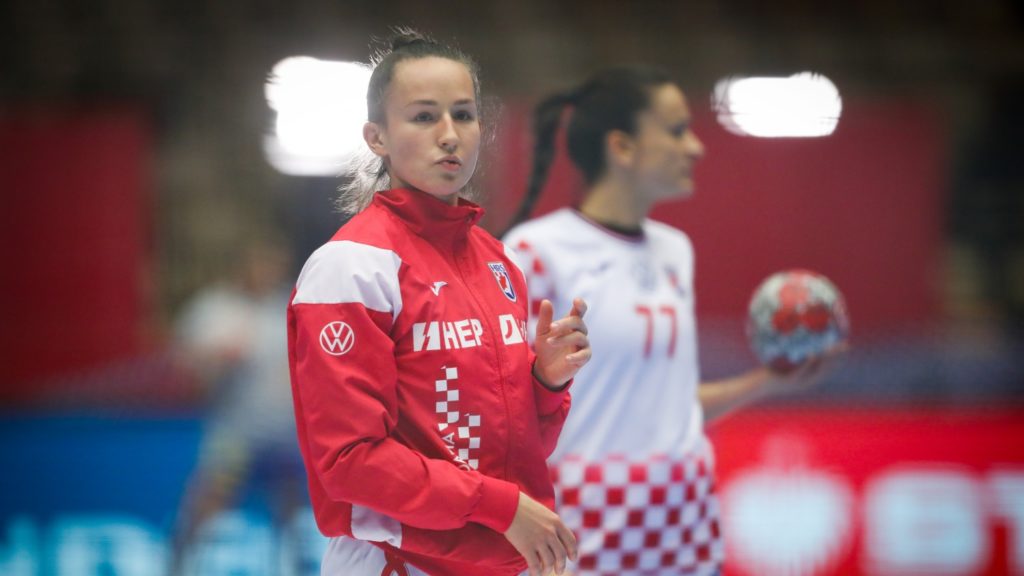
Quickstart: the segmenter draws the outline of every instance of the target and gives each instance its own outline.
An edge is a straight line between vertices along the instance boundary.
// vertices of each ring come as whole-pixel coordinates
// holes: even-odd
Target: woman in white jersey
[[[551,299],[557,309],[577,294],[589,303],[588,326],[595,357],[576,377],[572,409],[550,462],[561,516],[578,536],[579,554],[575,574],[716,574],[724,558],[714,489],[713,454],[703,431],[704,423],[744,403],[773,392],[811,384],[822,372],[819,358],[784,376],[763,367],[724,381],[702,384],[699,378],[693,291],[694,261],[692,244],[684,232],[646,217],[655,202],[689,196],[694,188],[691,171],[705,150],[690,126],[691,115],[683,93],[664,72],[644,66],[604,70],[576,89],[547,98],[535,109],[535,155],[527,196],[514,222],[524,220],[544,183],[554,155],[555,136],[564,113],[568,110],[567,142],[570,159],[584,176],[588,188],[579,207],[566,208],[514,227],[504,240],[520,253],[533,303]]]

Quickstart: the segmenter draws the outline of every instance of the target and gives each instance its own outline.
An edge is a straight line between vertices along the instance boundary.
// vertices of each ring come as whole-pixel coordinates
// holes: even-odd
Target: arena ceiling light
[[[776,137],[820,137],[832,134],[836,128],[842,111],[842,102],[838,90],[831,80],[822,75],[810,72],[803,72],[787,77],[733,77],[720,80],[715,86],[712,105],[716,112],[719,123],[729,131],[740,135],[769,138]]]
[[[273,132],[264,139],[264,150],[268,160],[279,172],[295,175],[318,176],[334,176],[341,172],[346,161],[363,146],[362,129],[367,117],[365,97],[371,69],[363,63],[322,60],[307,56],[297,56],[285,59],[275,65],[265,86],[265,93],[268,104],[276,115]]]

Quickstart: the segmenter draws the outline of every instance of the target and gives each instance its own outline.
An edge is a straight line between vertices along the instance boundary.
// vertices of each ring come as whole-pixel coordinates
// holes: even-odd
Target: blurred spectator
[[[201,532],[205,523],[237,503],[248,487],[264,488],[273,520],[279,527],[289,520],[303,499],[301,461],[298,455],[288,380],[286,328],[286,309],[290,286],[284,279],[290,274],[290,257],[281,244],[261,241],[246,246],[233,272],[224,280],[200,290],[184,307],[176,326],[176,346],[184,364],[192,370],[209,409],[197,461],[182,500],[172,542],[171,574],[201,574]]]

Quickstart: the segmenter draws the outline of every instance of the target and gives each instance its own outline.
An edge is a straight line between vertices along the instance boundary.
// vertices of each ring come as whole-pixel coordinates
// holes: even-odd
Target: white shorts
[[[390,563],[383,550],[369,542],[346,537],[330,538],[327,547],[321,566],[321,576],[429,576],[428,574],[395,558],[391,558]]]

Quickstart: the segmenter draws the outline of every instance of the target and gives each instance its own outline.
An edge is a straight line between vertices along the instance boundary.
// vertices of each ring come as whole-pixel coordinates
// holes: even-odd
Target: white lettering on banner
[[[1024,574],[1024,468],[999,467],[989,472],[987,477],[979,471],[949,463],[903,465],[881,470],[869,478],[858,498],[846,478],[805,464],[788,468],[768,463],[739,472],[722,487],[725,538],[730,544],[732,562],[749,574],[777,573],[790,575],[833,574],[859,540],[859,574],[927,574],[937,576],[984,573],[993,566],[1006,566],[1007,573]],[[994,546],[993,533],[1000,525],[1009,527],[1004,559],[992,555],[1003,548]],[[861,536],[853,533],[857,525],[863,530]]]
[[[158,576],[162,573],[161,567],[152,561],[164,550],[159,538],[150,527],[134,519],[104,516],[87,518],[66,517],[56,523],[53,529],[54,537],[58,545],[54,548],[55,573],[67,576],[91,576],[104,573],[149,575]]]
[[[526,322],[517,322],[514,316],[510,314],[504,314],[499,316],[499,321],[503,342],[507,345],[519,344],[525,342],[526,326]]]
[[[989,471],[917,466],[881,471],[868,479],[868,487],[846,521],[863,516],[860,538],[863,550],[858,572],[882,574],[982,574],[993,563],[1012,575],[1024,572],[1024,469],[1004,465]],[[169,534],[131,514],[117,515],[57,514],[49,524],[38,517],[22,515],[0,520],[0,574],[13,576],[118,574],[161,574],[169,547]],[[316,575],[327,541],[317,532],[311,509],[306,506],[284,527],[272,527],[263,516],[227,510],[205,524],[189,556],[191,566],[204,567],[204,576],[225,576],[233,574],[263,575],[271,564],[255,567],[266,558],[265,551],[284,546],[307,570],[301,576]],[[730,540],[733,561],[752,560],[752,548],[763,553],[775,540],[740,541]],[[811,529],[805,513],[795,509],[785,515],[785,532],[800,540],[806,539],[802,532]],[[462,426],[479,426],[479,416],[474,416],[442,433],[445,444],[458,454]],[[723,490],[725,512],[735,526],[738,501],[732,499],[732,481]],[[830,571],[810,572],[808,558],[791,557],[793,565],[805,568],[784,572],[792,576],[835,573]],[[1008,526],[1006,548],[992,546],[992,535],[997,526]],[[955,552],[939,549],[932,558],[923,553],[939,546],[928,539],[934,538]],[[771,493],[761,498],[750,498],[743,505],[758,506],[772,499]],[[763,565],[746,573],[767,574]],[[1006,554],[1006,558],[991,558],[994,550]],[[946,509],[935,513],[927,510],[931,505]],[[754,467],[750,472],[761,475],[765,467]],[[478,448],[471,435],[467,449]],[[726,521],[726,539],[732,533]],[[937,567],[941,559],[952,564]],[[776,521],[761,514],[761,520]],[[956,539],[969,541],[966,547]]]
[[[0,534],[0,574],[7,576],[37,576],[51,574],[66,576],[93,576],[101,574],[129,574],[141,576],[164,576],[170,547],[170,534],[133,515],[67,514],[56,516],[48,529],[37,519],[23,516],[8,519],[5,532]],[[228,576],[242,574],[249,576],[271,576],[278,573],[276,560],[286,559],[295,576],[311,576],[320,574],[319,566],[328,541],[318,532],[310,507],[301,507],[286,523],[271,525],[266,517],[247,513],[239,509],[221,511],[203,523],[184,555],[184,573],[208,576]],[[281,558],[275,556],[274,550],[280,551]]]
[[[1010,527],[1009,562],[1011,572],[1015,574],[1024,574],[1024,470],[996,470],[991,476],[989,482],[992,498],[992,508],[995,515],[1002,518]]]
[[[943,470],[923,470],[918,468],[885,472],[868,485],[865,496],[866,563],[869,573],[926,573],[934,575],[980,573],[989,549],[988,533],[985,529],[985,506],[970,472],[953,469]]]
[[[800,465],[789,468],[767,466],[744,473],[729,483],[723,494],[729,519],[725,522],[726,538],[736,550],[736,562],[752,574],[763,573],[799,575],[819,574],[836,563],[852,541],[853,495],[846,478]]]
[[[7,543],[6,549],[0,546],[0,574],[12,576],[34,576],[41,573],[39,556],[42,545],[40,541],[39,531],[31,519],[24,517],[14,517],[8,525],[6,538],[0,538],[0,542]]]

